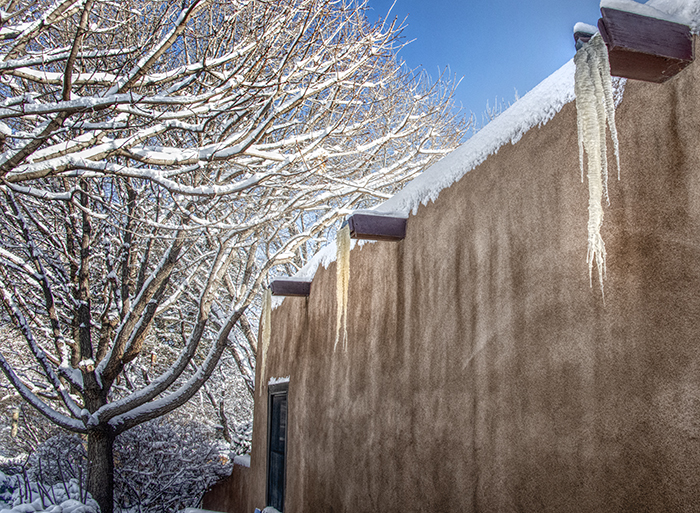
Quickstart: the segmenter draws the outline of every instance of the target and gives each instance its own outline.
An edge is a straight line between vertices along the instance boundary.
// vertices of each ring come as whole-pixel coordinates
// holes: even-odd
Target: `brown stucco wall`
[[[352,250],[347,353],[335,352],[335,265],[317,272],[309,299],[289,298],[273,313],[272,339],[263,383],[258,375],[251,475],[247,511],[264,506],[267,420],[267,377],[290,375],[286,513],[462,511],[595,512],[700,511],[700,69],[697,63],[663,85],[629,81],[616,117],[621,144],[622,180],[610,182],[610,207],[606,208],[603,235],[609,255],[604,303],[595,279],[590,289],[586,262],[587,186],[580,181],[574,104],[569,104],[544,127],[532,129],[515,145],[507,145],[409,219],[407,237],[403,242],[371,244]]]
[[[234,463],[230,476],[211,487],[203,497],[202,508],[206,510],[221,512],[238,513],[250,513],[254,510],[248,506],[248,491],[250,487],[250,479],[251,473],[250,468]]]

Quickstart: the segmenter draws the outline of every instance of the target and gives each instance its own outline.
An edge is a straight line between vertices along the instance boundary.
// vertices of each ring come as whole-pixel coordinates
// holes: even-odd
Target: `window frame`
[[[285,382],[268,385],[267,425],[266,474],[266,506],[272,506],[271,501],[271,487],[270,470],[272,447],[271,441],[272,431],[273,401],[273,396],[284,396],[287,404],[285,433],[284,452],[283,460],[284,460],[283,470],[282,491],[282,507],[279,511],[283,512],[286,495],[287,483],[287,461],[289,434],[289,382]]]

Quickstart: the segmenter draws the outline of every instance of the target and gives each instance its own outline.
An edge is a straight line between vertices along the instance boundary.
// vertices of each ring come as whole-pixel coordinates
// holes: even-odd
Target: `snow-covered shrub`
[[[232,463],[228,457],[228,447],[217,445],[202,424],[192,423],[180,424],[159,420],[140,425],[120,435],[115,442],[115,507],[123,511],[131,509],[145,513],[156,513],[177,511],[186,507],[195,507],[208,487],[220,479],[230,474]]]
[[[0,509],[4,508],[8,506],[12,503],[12,495],[14,491],[18,486],[18,478],[13,475],[8,475],[1,471],[0,472]]]
[[[0,472],[4,473],[5,475],[10,476],[23,473],[26,467],[29,455],[25,454],[21,454],[11,457],[7,457],[0,455]]]
[[[214,441],[213,433],[201,424],[192,422],[178,423],[161,420],[146,423],[129,430],[117,438],[114,448],[115,470],[115,511],[150,513],[170,512],[197,505],[206,489],[218,480],[230,474],[232,463],[229,458],[229,447]],[[29,458],[25,470],[20,467],[16,476],[0,472],[0,513],[7,513],[2,507],[13,513],[31,513],[38,511],[53,513],[98,513],[99,509],[96,502],[90,498],[85,489],[87,458],[83,440],[77,436],[58,435],[43,443]],[[253,423],[240,423],[232,434],[234,451],[241,454],[249,452]]]
[[[57,435],[42,444],[27,458],[4,459],[2,463],[4,472],[0,471],[0,513],[31,513],[35,512],[56,513],[99,513],[99,507],[86,491],[84,480],[86,462],[85,451],[82,440],[78,437],[67,435]]]
[[[27,474],[31,481],[51,486],[56,484],[74,480],[84,486],[85,484],[87,457],[84,441],[77,435],[56,435],[40,445],[37,450],[30,456]]]
[[[29,480],[26,476],[6,476],[0,472],[0,483],[4,483],[8,488],[13,487],[12,495],[9,501],[3,499],[5,504],[0,503],[0,513],[33,513],[37,512],[52,513],[100,513],[98,505],[75,479],[55,484],[51,486]]]
[[[251,420],[246,422],[237,424],[232,433],[231,440],[231,451],[237,455],[241,455],[250,454],[252,443],[252,433],[253,425]]]

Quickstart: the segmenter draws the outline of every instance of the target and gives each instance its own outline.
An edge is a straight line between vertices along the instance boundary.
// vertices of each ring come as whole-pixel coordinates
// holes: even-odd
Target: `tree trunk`
[[[115,437],[110,427],[103,426],[88,432],[88,457],[87,490],[98,503],[102,513],[113,513],[114,471],[113,446]]]

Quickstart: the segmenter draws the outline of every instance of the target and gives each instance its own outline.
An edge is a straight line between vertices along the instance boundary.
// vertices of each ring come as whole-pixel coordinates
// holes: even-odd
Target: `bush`
[[[26,513],[35,512],[58,513],[99,513],[100,509],[97,504],[84,489],[75,478],[49,486],[43,483],[31,481],[26,474],[21,474],[9,476],[0,471],[0,513]]]
[[[182,424],[169,422],[161,419],[142,424],[122,434],[116,439],[114,447],[115,471],[115,510],[144,513],[164,513],[197,506],[207,488],[220,479],[230,474],[231,464],[228,447],[212,442],[212,435],[200,424],[192,422]],[[13,477],[0,473],[0,500],[9,506],[32,503],[39,509],[71,499],[84,503],[88,500],[87,512],[96,505],[85,491],[87,460],[85,443],[80,437],[72,435],[58,435],[44,442],[29,458],[26,468]],[[236,430],[237,447],[249,451],[249,426],[242,424]]]
[[[137,426],[119,436],[115,444],[115,502],[118,510],[133,509],[142,513],[162,513],[176,511],[183,508],[197,506],[203,494],[213,483],[230,474],[232,463],[228,456],[228,448],[212,442],[210,433],[198,423],[179,424],[158,420]]]
[[[247,422],[240,423],[236,425],[231,437],[231,449],[234,454],[241,455],[250,454],[252,443],[252,433],[253,425],[252,421],[245,421]]]
[[[28,478],[33,482],[38,482],[49,486],[74,480],[85,488],[86,480],[87,457],[85,443],[78,435],[57,435],[42,443],[35,452],[31,454],[27,471]]]

